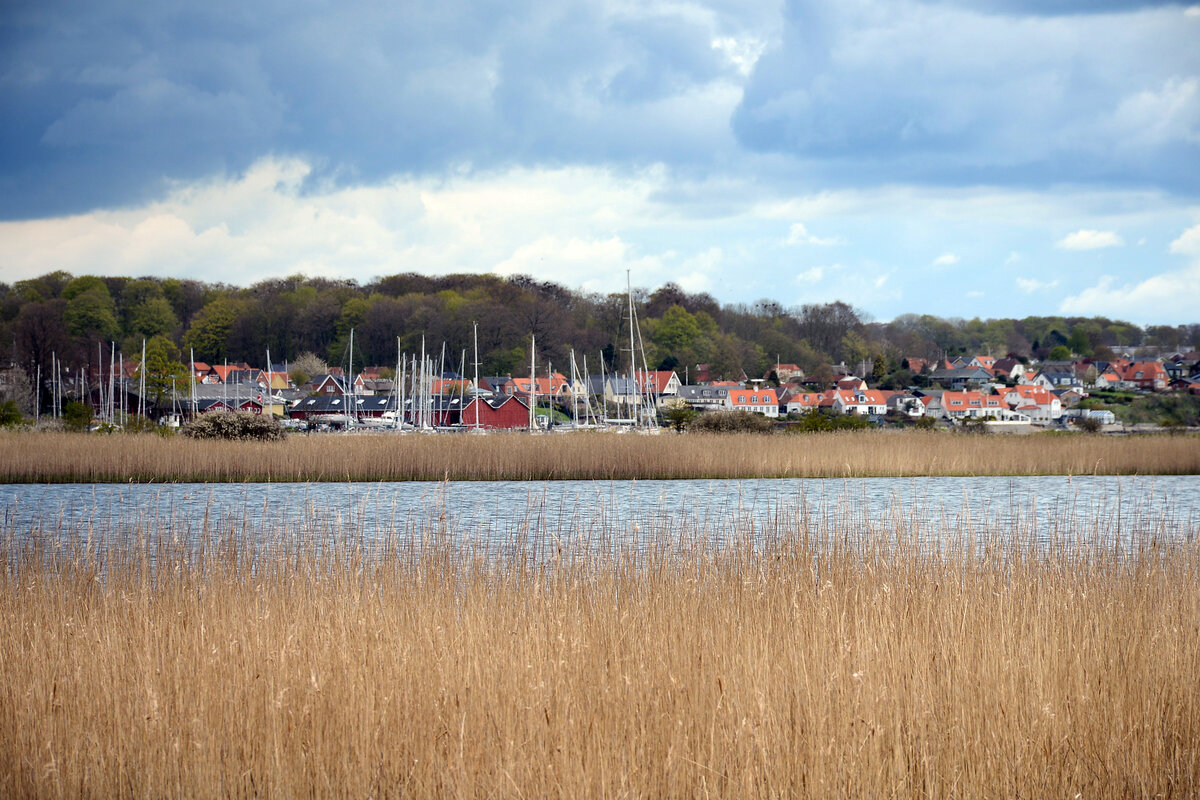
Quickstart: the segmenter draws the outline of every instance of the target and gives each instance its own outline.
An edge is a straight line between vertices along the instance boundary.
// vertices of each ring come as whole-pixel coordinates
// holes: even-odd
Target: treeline
[[[597,373],[601,353],[608,368],[629,369],[628,301],[625,294],[587,294],[523,276],[504,278],[492,275],[394,275],[365,283],[296,276],[240,287],[183,279],[78,276],[57,272],[0,287],[0,335],[12,345],[11,361],[29,372],[56,357],[67,371],[87,368],[114,344],[129,359],[139,357],[143,340],[154,340],[156,351],[185,361],[191,349],[198,361],[264,363],[267,349],[277,363],[311,352],[333,364],[346,364],[351,329],[354,333],[354,365],[392,365],[398,349],[414,353],[424,335],[427,349],[439,352],[445,342],[448,363],[457,367],[464,350],[470,363],[476,323],[482,374],[520,373],[528,369],[530,336],[536,336],[539,370],[548,362],[565,370],[571,348]],[[648,365],[693,373],[697,364],[710,364],[714,378],[765,375],[777,360],[819,375],[832,363],[869,364],[876,377],[902,374],[906,357],[933,358],[976,353],[1044,357],[1060,345],[1075,354],[1105,357],[1112,347],[1146,345],[1190,349],[1200,344],[1200,325],[1140,327],[1126,321],[1075,317],[967,320],[908,314],[880,324],[844,302],[785,307],[773,301],[723,305],[708,294],[689,293],[669,283],[654,290],[635,290],[633,300]]]

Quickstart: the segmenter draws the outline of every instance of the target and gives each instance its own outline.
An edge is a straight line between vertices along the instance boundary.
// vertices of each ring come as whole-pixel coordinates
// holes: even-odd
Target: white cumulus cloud
[[[1093,250],[1124,245],[1122,238],[1116,232],[1087,229],[1081,229],[1062,238],[1055,245],[1058,249],[1078,251]]]
[[[833,246],[841,243],[841,240],[835,237],[819,237],[811,234],[803,223],[792,223],[786,243],[789,245],[802,245]]]
[[[1048,290],[1057,287],[1059,282],[1056,280],[1046,282],[1033,278],[1016,278],[1017,287],[1027,294],[1032,294],[1039,291]]]
[[[956,254],[948,252],[939,256],[932,262],[933,266],[951,266],[959,263],[960,259]]]
[[[1184,231],[1178,238],[1171,242],[1169,249],[1171,253],[1186,255],[1196,256],[1200,257],[1200,223]]]

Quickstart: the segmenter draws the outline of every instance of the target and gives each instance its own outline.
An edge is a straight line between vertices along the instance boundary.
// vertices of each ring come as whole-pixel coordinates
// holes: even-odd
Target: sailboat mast
[[[530,363],[530,399],[529,422],[529,430],[532,432],[535,428],[536,387],[535,356],[535,336],[531,334]]]
[[[631,358],[630,363],[630,378],[634,380],[634,384],[636,388],[635,372],[636,374],[636,363],[633,318],[633,307],[631,283],[630,270],[627,268],[627,286],[628,308],[628,316],[630,340],[630,354]],[[636,428],[638,424],[638,416],[640,411],[640,407],[635,407],[634,412],[634,427]]]
[[[479,427],[479,402],[478,369],[479,365],[478,356],[478,325],[476,320],[473,324],[474,370],[473,387],[474,391],[472,392],[475,412],[475,427],[477,431]]]

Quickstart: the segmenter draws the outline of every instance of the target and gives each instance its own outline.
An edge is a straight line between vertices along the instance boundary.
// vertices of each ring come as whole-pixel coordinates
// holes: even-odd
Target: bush
[[[931,430],[935,428],[937,424],[937,420],[935,418],[928,416],[924,416],[917,418],[913,424],[913,427],[923,430]]]
[[[183,434],[192,438],[203,439],[215,439],[237,441],[271,441],[284,439],[285,432],[279,421],[273,417],[243,412],[210,412],[199,416],[185,424],[181,429]]]
[[[1085,416],[1077,419],[1076,426],[1078,430],[1089,433],[1096,433],[1102,431],[1103,425],[1099,419],[1091,416]]]
[[[773,433],[775,428],[771,420],[762,415],[742,410],[728,410],[703,413],[691,421],[688,427],[688,431],[723,433]]]
[[[788,431],[795,433],[805,433],[844,430],[854,430],[871,428],[872,424],[867,417],[856,414],[825,413],[820,411],[810,411],[804,413],[796,423],[789,425]]]
[[[0,427],[12,427],[20,424],[25,420],[14,400],[7,400],[0,404]]]
[[[76,401],[68,401],[63,408],[63,426],[70,431],[83,432],[88,430],[93,420],[93,411],[89,404]]]

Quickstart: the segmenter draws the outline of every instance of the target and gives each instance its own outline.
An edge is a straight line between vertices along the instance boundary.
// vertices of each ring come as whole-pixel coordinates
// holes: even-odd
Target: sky
[[[177,276],[238,285],[293,274],[369,280],[398,272],[526,274],[588,292],[623,291],[628,269],[634,285],[653,288],[669,282],[732,304],[767,298],[787,306],[843,300],[879,322],[907,313],[969,318],[1100,314],[1145,325],[1200,322],[1200,6],[1126,0],[786,0],[613,0],[384,2],[113,0],[0,0],[0,280],[10,283],[60,269],[76,274]]]

